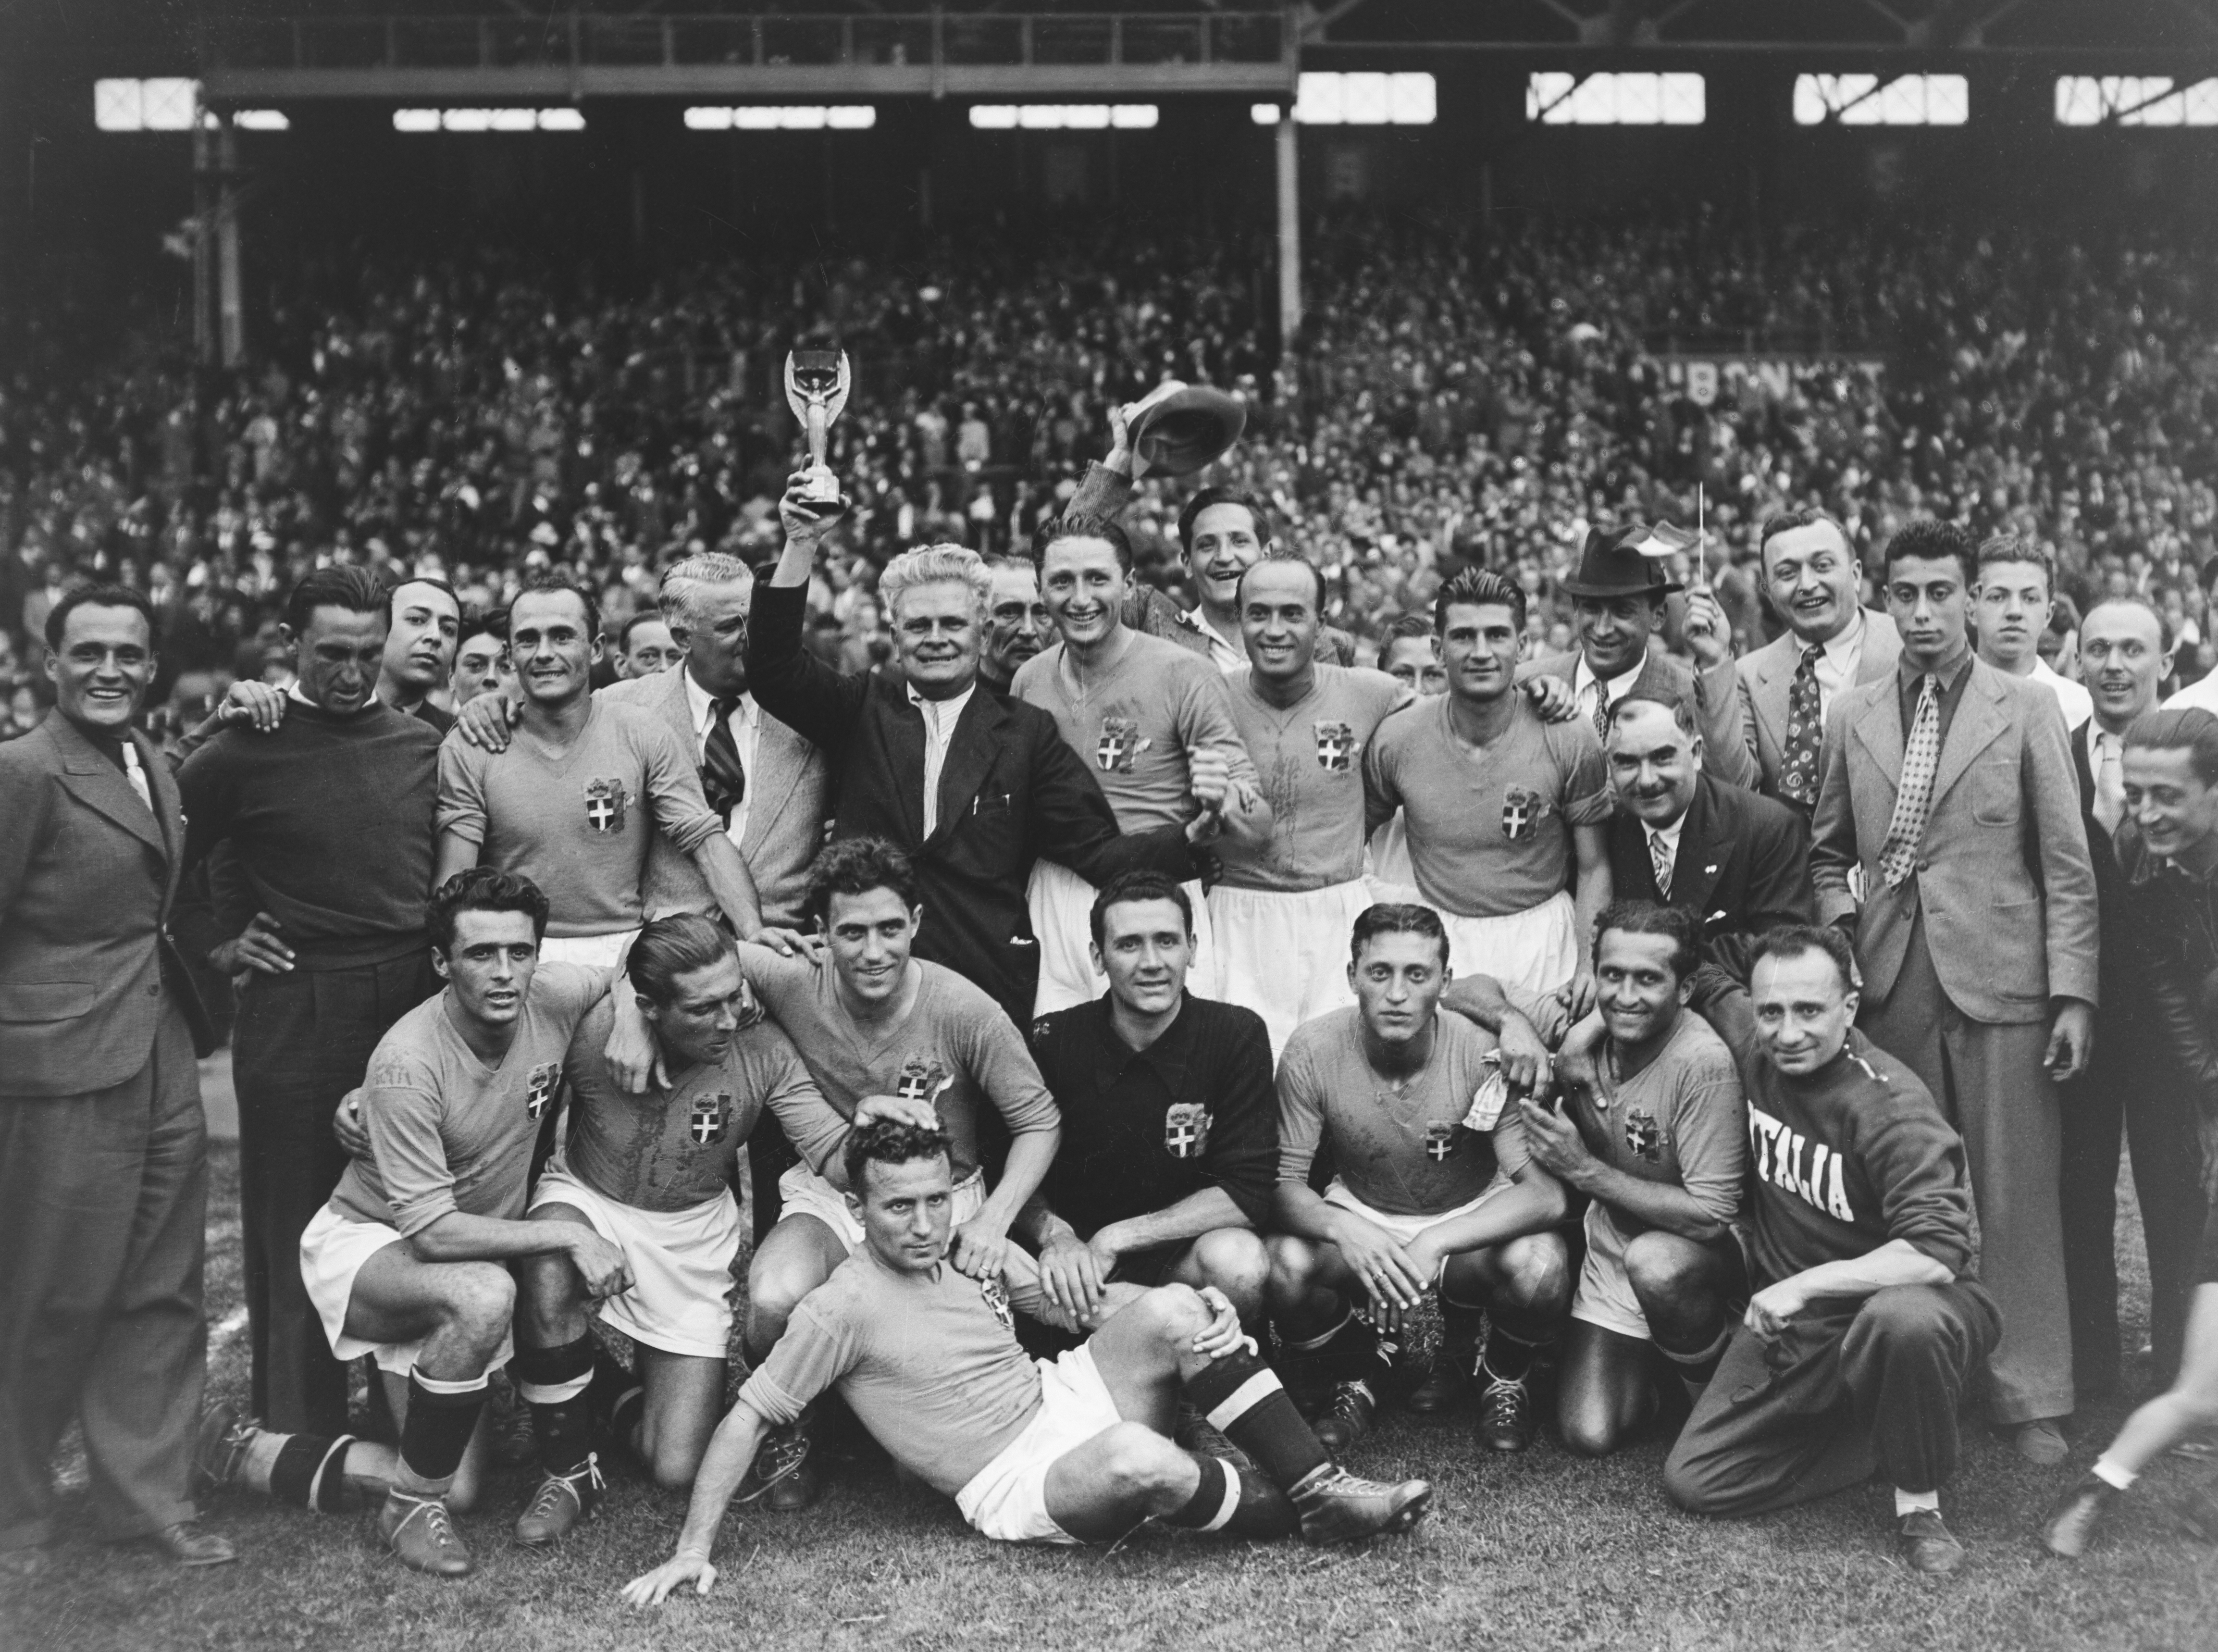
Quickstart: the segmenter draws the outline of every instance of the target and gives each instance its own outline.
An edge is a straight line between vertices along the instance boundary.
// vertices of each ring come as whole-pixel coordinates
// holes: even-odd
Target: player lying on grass
[[[1314,1543],[1407,1529],[1427,1510],[1432,1489],[1421,1480],[1391,1486],[1359,1480],[1335,1466],[1240,1330],[1236,1314],[1221,1293],[1171,1285],[1139,1294],[1083,1345],[1051,1363],[1027,1358],[1012,1330],[1011,1300],[998,1276],[976,1280],[947,1263],[954,1184],[945,1133],[890,1120],[854,1130],[843,1150],[852,1207],[865,1243],[797,1308],[771,1357],[750,1376],[704,1456],[673,1558],[625,1586],[624,1599],[637,1606],[655,1604],[687,1582],[705,1594],[716,1580],[711,1550],[724,1514],[765,1436],[833,1387],[895,1461],[955,1501],[974,1528],[996,1540],[1072,1543],[1112,1540],[1151,1516],[1185,1527],[1262,1537],[1298,1530]],[[1260,1477],[1180,1449],[1167,1436],[1181,1393],[1263,1469]],[[1038,1300],[1028,1271],[1020,1300]]]

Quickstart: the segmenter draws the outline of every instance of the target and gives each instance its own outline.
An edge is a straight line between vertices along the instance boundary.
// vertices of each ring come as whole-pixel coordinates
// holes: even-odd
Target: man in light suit
[[[1863,573],[1843,528],[1824,512],[1805,506],[1771,516],[1760,527],[1759,553],[1765,590],[1788,628],[1785,634],[1736,661],[1731,652],[1730,629],[1713,596],[1701,591],[1689,595],[1685,637],[1701,671],[1706,700],[1738,705],[1740,742],[1760,770],[1762,792],[1809,813],[1815,808],[1825,724],[1837,695],[1848,687],[1890,677],[1900,652],[1900,636],[1889,616],[1861,607],[1858,593]]]
[[[1973,657],[1967,632],[1977,543],[1968,528],[1922,519],[1902,528],[1887,547],[1886,595],[1903,643],[1896,673],[1842,693],[1827,724],[1812,863],[1823,920],[1852,928],[1864,986],[1859,1022],[1874,1042],[1916,1071],[1964,1139],[1983,1233],[1983,1278],[2002,1309],[2004,1332],[1989,1363],[1990,1419],[2016,1430],[2020,1452],[2038,1463],[2060,1462],[2066,1448],[2056,1422],[2075,1405],[2060,1216],[2061,1115],[2057,1084],[2078,1077],[2088,1062],[2097,991],[2097,898],[2062,712],[2045,687],[2004,674]],[[1864,891],[1860,910],[1849,875],[1860,866]]]
[[[159,750],[131,727],[153,672],[153,611],[139,593],[96,586],[63,597],[46,617],[47,672],[56,688],[56,711],[29,736],[0,746],[0,1568],[20,1577],[42,1569],[52,1527],[52,1455],[72,1416],[84,1427],[96,1529],[108,1540],[149,1539],[177,1563],[206,1567],[237,1558],[227,1540],[196,1530],[189,1481],[204,1382],[207,1333],[202,1290],[208,1162],[194,1041],[207,1024],[164,930],[183,859],[184,819]]]
[[[1707,768],[1715,779],[1752,788],[1759,779],[1755,760],[1740,735],[1739,711],[1728,681],[1714,692],[1680,662],[1650,648],[1651,637],[1664,618],[1666,597],[1683,588],[1666,577],[1661,561],[1639,550],[1651,532],[1645,524],[1613,530],[1589,530],[1577,570],[1560,586],[1573,599],[1578,649],[1529,661],[1518,673],[1520,682],[1546,675],[1569,682],[1578,714],[1606,741],[1609,709],[1630,693],[1686,704],[1694,714],[1709,752]]]

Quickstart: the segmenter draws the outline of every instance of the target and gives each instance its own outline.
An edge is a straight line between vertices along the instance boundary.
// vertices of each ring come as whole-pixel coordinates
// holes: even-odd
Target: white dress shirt
[[[2108,732],[2097,725],[2090,727],[2088,747],[2089,767],[2094,781],[2094,815],[2104,829],[2114,835],[2124,815],[2126,804],[2122,780],[2123,736]],[[2106,777],[2105,766],[2114,753],[2116,768]],[[2106,779],[2114,783],[2106,786]]]
[[[1835,695],[1856,683],[1863,646],[1869,630],[1865,611],[1859,605],[1850,623],[1823,645],[1813,667],[1820,693],[1820,722],[1828,719]],[[1796,637],[1798,666],[1801,649],[1807,647]]]
[[[1592,671],[1583,652],[1577,658],[1572,679],[1578,714],[1590,727],[1595,725],[1597,692],[1607,692],[1607,705],[1612,706],[1633,689],[1645,665],[1645,659],[1632,669],[1603,683]]]
[[[2029,679],[2042,683],[2055,693],[2064,715],[2067,731],[2073,731],[2092,716],[2091,695],[2084,686],[2058,674],[2043,661],[2037,659]]]
[[[736,848],[743,839],[754,790],[756,758],[759,738],[760,711],[751,693],[741,693],[729,719],[729,728],[747,784],[740,803],[734,808],[726,833]],[[694,748],[697,767],[703,761],[706,742],[715,720],[716,701],[682,664],[675,668],[682,673],[694,737]]]
[[[1643,827],[1652,868],[1661,858],[1663,866],[1675,869],[1678,848],[1686,817],[1683,813],[1678,819],[1666,828]],[[1659,891],[1669,899],[1670,891],[1662,889],[1659,879]]]
[[[906,689],[910,703],[918,708],[923,718],[926,741],[923,779],[923,838],[929,839],[937,829],[939,803],[938,793],[951,740],[964,708],[976,691],[976,685],[952,698],[935,701],[922,697],[912,685]]]
[[[2201,708],[2218,715],[2218,668],[2196,682],[2184,686],[2164,702],[2163,710]]]
[[[1208,622],[1200,606],[1185,612],[1185,618],[1207,643],[1211,662],[1224,674],[1230,674],[1248,667],[1250,663],[1243,645],[1230,643]]]

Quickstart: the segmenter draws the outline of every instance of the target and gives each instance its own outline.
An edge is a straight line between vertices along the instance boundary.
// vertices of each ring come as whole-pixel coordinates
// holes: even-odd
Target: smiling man
[[[2048,691],[1973,658],[1967,634],[1976,541],[1963,526],[1922,519],[1905,525],[1887,547],[1887,599],[1903,642],[1896,674],[1842,693],[1829,719],[1811,859],[1821,916],[1853,936],[1862,976],[1861,1024],[1874,1041],[1909,1065],[1964,1137],[1986,1247],[1986,1282],[2004,1316],[1986,1384],[1991,1416],[2035,1463],[2060,1462],[2066,1448],[2057,1422],[2075,1406],[2060,1221],[2061,1116],[2057,1086],[2085,1071],[2098,993],[2097,892],[2061,712]]]
[[[2060,675],[2041,659],[2037,645],[2049,624],[2054,606],[2054,558],[2048,550],[2017,534],[1999,534],[1984,540],[1979,548],[1973,622],[1979,659],[2005,674],[2042,683],[2057,699],[2068,730],[2077,730],[2091,715],[2091,703],[2087,688]]]
[[[251,923],[206,952],[214,971],[241,979],[232,1072],[239,1106],[241,1197],[254,1413],[276,1429],[338,1435],[347,1424],[346,1371],[331,1357],[296,1264],[301,1233],[335,1187],[347,1164],[327,1126],[387,1030],[437,989],[424,931],[424,904],[433,885],[440,736],[430,722],[386,702],[375,691],[392,655],[387,618],[403,597],[431,594],[420,581],[388,596],[366,569],[335,565],[308,574],[288,595],[284,630],[296,674],[280,722],[263,733],[248,708],[226,700],[222,729],[182,765],[177,777],[189,824],[184,854],[192,863],[226,844],[251,904]]]

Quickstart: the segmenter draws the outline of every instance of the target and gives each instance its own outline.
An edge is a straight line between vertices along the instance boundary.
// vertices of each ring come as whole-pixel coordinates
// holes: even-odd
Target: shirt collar
[[[1899,660],[1899,680],[1905,686],[1914,686],[1924,675],[1931,674],[1938,680],[1940,689],[1943,693],[1953,691],[1958,680],[1969,668],[1974,656],[1967,638],[1954,657],[1927,672],[1912,666],[1905,654]]]
[[[1168,1093],[1176,1098],[1182,1091],[1193,1044],[1193,995],[1190,990],[1182,995],[1180,1009],[1170,1026],[1145,1050],[1133,1051],[1116,1031],[1109,994],[1106,992],[1092,1004],[1097,1037],[1107,1058],[1101,1070],[1104,1079],[1112,1080],[1122,1076],[1136,1060],[1148,1063]]]
[[[1845,670],[1851,656],[1860,650],[1868,623],[1862,607],[1859,603],[1849,624],[1821,646],[1825,657]]]
[[[1607,680],[1604,690],[1607,699],[1612,704],[1633,689],[1645,665],[1645,661],[1628,671]],[[1583,693],[1588,686],[1601,681],[1593,672],[1582,649],[1577,654],[1573,679],[1574,695]]]
[[[678,670],[682,677],[692,725],[697,734],[706,731],[712,719],[716,701],[682,664],[672,668]],[[743,724],[751,724],[755,715],[756,707],[751,692],[744,692],[735,698],[734,717]]]
[[[1686,823],[1687,816],[1683,814],[1667,828],[1656,828],[1643,823],[1644,829],[1650,838],[1662,840],[1667,847],[1676,852]]]
[[[903,683],[908,703],[923,712],[926,706],[936,706],[940,710],[927,715],[927,720],[944,729],[950,729],[976,690],[976,680],[956,696],[936,701],[929,700],[920,693],[913,684]]]

